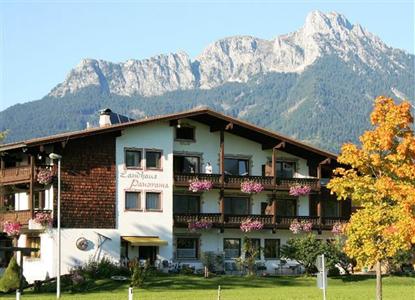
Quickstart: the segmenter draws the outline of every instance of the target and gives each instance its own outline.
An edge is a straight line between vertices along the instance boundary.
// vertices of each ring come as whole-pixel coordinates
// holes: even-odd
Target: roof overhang
[[[168,242],[159,238],[160,237],[131,236],[121,236],[122,240],[128,242],[133,246],[163,246],[168,245]]]

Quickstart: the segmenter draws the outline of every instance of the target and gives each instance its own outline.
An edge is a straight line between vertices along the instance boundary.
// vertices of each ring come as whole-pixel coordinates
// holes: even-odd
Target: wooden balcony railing
[[[265,228],[271,228],[275,226],[280,229],[288,229],[294,220],[300,221],[310,221],[313,225],[313,229],[319,229],[330,230],[335,223],[339,222],[343,223],[348,221],[348,218],[340,217],[329,217],[321,218],[313,216],[277,216],[275,225],[273,222],[273,215],[224,215],[224,223],[221,223],[221,213],[196,213],[190,214],[178,213],[174,213],[173,217],[174,219],[174,226],[179,227],[187,227],[188,223],[203,220],[207,220],[212,222],[214,227],[220,228],[225,227],[238,228],[243,221],[249,218],[263,223]]]
[[[288,190],[291,186],[296,184],[303,185],[308,185],[314,190],[318,189],[319,187],[318,183],[320,179],[316,178],[283,178],[285,179],[280,178],[282,179],[277,179],[277,183],[278,189],[284,189]]]
[[[202,220],[206,220],[211,222],[215,224],[216,223],[220,223],[221,214],[219,213],[213,213],[197,214],[199,213],[192,214],[174,213],[173,217],[175,225],[182,224],[186,224],[186,226],[189,222],[193,222]]]
[[[0,169],[0,184],[4,184],[17,183],[26,182],[30,181],[31,170],[31,166],[20,166],[22,167],[18,167],[10,168]]]
[[[242,182],[247,181],[254,181],[262,184],[265,190],[273,190],[274,188],[272,181],[273,181],[273,177],[267,176],[245,176],[229,175],[225,175],[224,180],[224,188],[239,189]],[[188,186],[190,181],[197,179],[200,180],[210,180],[213,184],[215,188],[221,187],[220,174],[189,173],[174,173],[174,182],[176,186]],[[314,190],[319,190],[319,182],[318,178],[289,178],[285,179],[277,178],[277,183],[274,189],[281,190],[288,190],[291,185],[297,184],[304,185],[308,185]]]
[[[265,225],[273,225],[272,219],[272,215],[225,215],[225,222],[226,224],[239,225],[248,218],[254,221],[259,221],[263,223]]]
[[[32,219],[32,212],[29,210],[9,210],[7,211],[3,210],[5,211],[0,211],[0,224],[2,224],[7,221],[14,222],[19,222],[23,225],[28,225],[30,219]],[[51,210],[34,210],[34,215],[38,212],[51,212]]]
[[[29,220],[32,218],[32,214],[30,210],[22,210],[18,211],[4,211],[0,212],[0,224],[2,224],[7,221],[14,222],[19,222],[23,225],[27,225]]]

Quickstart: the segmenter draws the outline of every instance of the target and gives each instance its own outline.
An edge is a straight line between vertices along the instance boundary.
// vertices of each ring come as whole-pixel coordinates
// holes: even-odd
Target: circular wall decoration
[[[78,249],[83,251],[87,250],[89,243],[87,239],[83,237],[79,237],[81,238],[78,238],[76,242],[76,246]]]

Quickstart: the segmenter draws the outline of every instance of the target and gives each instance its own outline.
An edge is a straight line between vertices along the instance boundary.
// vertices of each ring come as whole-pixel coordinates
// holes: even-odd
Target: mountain
[[[369,125],[367,119],[375,97],[382,94],[400,98],[414,99],[414,55],[389,47],[376,36],[357,24],[353,25],[342,14],[314,11],[307,16],[304,26],[297,31],[268,40],[247,36],[230,37],[214,42],[193,60],[184,52],[156,56],[148,59],[114,63],[101,60],[85,59],[69,73],[66,79],[41,100],[11,107],[0,113],[0,129],[10,129],[9,141],[17,140],[64,131],[84,128],[87,121],[96,123],[98,109],[107,106],[118,112],[137,118],[149,115],[178,111],[197,106],[204,105],[247,120],[330,150],[337,151],[344,141],[354,141]]]

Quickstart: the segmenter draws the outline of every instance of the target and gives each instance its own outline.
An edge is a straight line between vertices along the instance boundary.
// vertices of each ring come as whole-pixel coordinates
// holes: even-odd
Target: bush
[[[152,274],[152,269],[150,265],[149,261],[147,261],[143,264],[136,260],[130,262],[130,269],[132,274],[131,279],[131,286],[134,287],[143,287],[143,286],[145,282],[146,278]]]
[[[103,257],[99,262],[90,258],[87,263],[74,269],[72,273],[77,273],[81,276],[87,279],[96,279],[109,278],[116,275],[129,276],[131,274],[128,268],[119,265],[115,263],[107,257]]]
[[[9,292],[15,290],[19,288],[20,281],[19,280],[19,271],[20,267],[17,263],[16,258],[17,257],[13,256],[10,261],[8,266],[0,280],[0,291],[3,292]],[[27,285],[25,278],[23,278],[23,286]]]
[[[224,256],[222,253],[218,253],[211,251],[205,251],[207,252],[202,252],[201,256],[201,260],[204,267],[207,267],[208,271],[211,272],[218,272],[222,271],[223,267],[224,260]]]
[[[294,260],[301,264],[305,269],[306,274],[311,274],[317,272],[317,268],[314,266],[318,255],[325,254],[326,262],[326,266],[329,270],[329,274],[335,275],[340,273],[335,265],[339,265],[347,271],[347,266],[351,264],[351,260],[347,256],[342,250],[343,246],[342,240],[337,239],[328,243],[324,241],[316,239],[314,234],[312,233],[299,237],[289,239],[286,244],[282,246],[281,251],[283,257]]]

